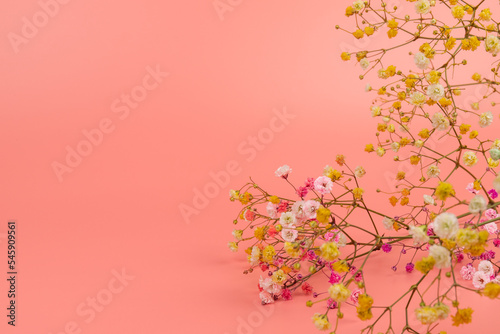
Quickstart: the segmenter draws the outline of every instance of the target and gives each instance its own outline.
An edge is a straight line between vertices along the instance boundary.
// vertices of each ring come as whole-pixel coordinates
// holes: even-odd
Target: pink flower
[[[473,286],[477,289],[483,289],[488,282],[490,282],[490,276],[489,276],[482,271],[476,271],[473,276],[472,280]]]
[[[298,235],[298,231],[296,229],[284,228],[282,229],[281,235],[284,241],[290,242],[294,242],[296,239]]]
[[[325,176],[319,176],[314,182],[314,189],[319,193],[323,195],[330,193],[334,185],[332,181],[329,177]]]
[[[334,236],[334,233],[330,232],[326,232],[328,233],[325,233],[324,237],[326,241],[330,241]]]
[[[327,307],[329,307],[331,309],[335,309],[337,306],[337,302],[335,301],[331,298],[330,297],[327,301]]]
[[[490,261],[484,260],[485,261],[481,261],[478,266],[478,271],[482,271],[483,272],[489,277],[493,276],[494,274],[494,269],[493,265]]]
[[[305,202],[304,209],[305,214],[307,219],[315,219],[316,217],[316,212],[320,205],[320,203],[316,201],[312,200],[309,200]]]
[[[272,202],[268,202],[266,209],[267,213],[270,218],[277,218],[278,211],[277,210],[277,205],[273,204]]]
[[[411,273],[414,269],[414,264],[410,262],[411,263],[407,263],[405,267],[407,273]]]
[[[275,227],[276,226],[272,226],[267,230],[267,234],[271,237],[274,237],[278,232]]]
[[[308,188],[303,186],[299,186],[296,192],[299,197],[303,198],[307,195],[309,190],[308,189]]]
[[[279,213],[283,213],[287,211],[289,206],[289,203],[286,201],[282,201],[278,204],[277,208],[277,212]]]
[[[489,208],[491,209],[486,210],[484,213],[486,218],[489,220],[496,218],[497,218],[498,215],[497,214],[496,210]]]
[[[335,272],[332,272],[330,277],[329,282],[331,284],[339,283],[341,279],[341,276]]]
[[[275,260],[274,260],[273,264],[277,267],[281,267],[284,263],[284,259],[280,257],[278,258]]]
[[[270,303],[274,303],[274,299],[272,295],[269,293],[265,291],[261,291],[259,294],[259,296],[263,305],[270,304]]]
[[[310,190],[313,190],[314,188],[314,178],[307,178],[307,180],[305,182],[305,187]]]
[[[473,194],[478,194],[479,192],[478,190],[474,189],[474,183],[469,183],[466,188],[466,190],[472,193]]]
[[[278,177],[281,177],[285,179],[287,179],[289,174],[292,170],[288,165],[284,165],[280,167],[275,171],[275,175]]]
[[[261,276],[259,280],[259,285],[263,290],[264,291],[270,294],[279,294],[281,291],[281,286],[273,281],[272,278],[268,277],[264,278]]]
[[[290,290],[288,289],[284,289],[282,292],[282,298],[287,301],[290,300],[292,300],[292,294]]]
[[[250,210],[245,210],[244,214],[244,218],[247,222],[251,222],[255,220],[256,214],[254,211]]]
[[[303,291],[307,294],[308,294],[312,293],[313,289],[313,288],[308,282],[304,282],[301,287]]]
[[[461,275],[463,279],[467,280],[471,280],[472,279],[474,274],[476,271],[474,267],[470,264],[466,264],[468,265],[462,267],[460,271],[460,275]]]
[[[484,229],[489,232],[488,233],[492,234],[496,234],[497,230],[497,226],[495,222],[491,222],[485,225],[484,224]]]
[[[358,302],[359,295],[360,295],[362,291],[359,289],[356,290],[352,292],[350,297],[351,301],[355,304],[359,303]]]

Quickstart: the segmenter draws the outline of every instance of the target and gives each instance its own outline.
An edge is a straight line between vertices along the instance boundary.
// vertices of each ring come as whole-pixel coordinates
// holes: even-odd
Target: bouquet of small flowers
[[[249,265],[246,274],[260,269],[259,296],[263,304],[292,299],[298,289],[312,296],[306,305],[322,304],[325,310],[312,316],[316,328],[336,333],[340,319],[353,314],[366,323],[362,333],[420,333],[411,320],[415,318],[430,334],[437,329],[440,322],[451,320],[453,327],[472,322],[473,307],[460,299],[459,291],[478,293],[488,298],[498,299],[500,295],[499,265],[495,258],[495,249],[500,247],[499,212],[500,175],[495,171],[500,162],[500,139],[492,137],[493,110],[498,92],[500,61],[489,61],[490,67],[484,70],[484,56],[494,57],[500,52],[499,27],[491,12],[500,11],[499,2],[483,0],[470,1],[454,0],[408,0],[399,8],[382,1],[358,0],[346,8],[346,16],[354,20],[354,29],[336,28],[361,39],[385,32],[390,44],[382,49],[342,52],[341,59],[348,62],[354,57],[363,72],[360,76],[362,80],[375,70],[382,84],[375,88],[368,84],[365,91],[377,93],[370,110],[373,117],[381,121],[377,124],[376,144],[367,144],[363,150],[384,157],[391,151],[398,154],[391,159],[401,167],[394,180],[397,184],[394,191],[386,192],[376,188],[376,193],[387,194],[388,203],[405,213],[382,212],[366,203],[360,179],[367,173],[362,166],[350,167],[342,154],[335,157],[336,167],[325,166],[321,175],[293,185],[290,177],[292,170],[287,164],[277,169],[275,174],[294,189],[295,198],[286,198],[262,188],[252,180],[239,189],[230,191],[230,200],[241,202],[242,208],[234,224],[245,225],[233,231],[234,239],[227,245],[235,253],[244,243]],[[379,252],[399,254],[399,261],[405,254],[404,269],[419,278],[401,296],[387,305],[376,304],[364,276],[364,268]],[[325,291],[317,290],[308,281],[315,275],[326,277],[330,285]],[[401,308],[405,316],[404,328],[396,328],[392,320],[395,308]],[[397,56],[396,60],[413,60],[384,66],[388,54],[408,50],[407,57]]]

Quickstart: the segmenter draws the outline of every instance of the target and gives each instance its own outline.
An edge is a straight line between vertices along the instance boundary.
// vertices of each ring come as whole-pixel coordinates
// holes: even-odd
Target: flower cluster
[[[246,225],[233,231],[234,240],[228,245],[234,252],[244,243],[249,265],[246,274],[260,269],[259,295],[263,304],[292,299],[297,293],[312,294],[307,306],[324,305],[324,312],[313,314],[313,324],[320,330],[338,331],[339,321],[351,307],[360,320],[370,322],[364,331],[378,333],[375,328],[388,324],[383,332],[394,333],[393,312],[395,307],[403,307],[406,320],[401,332],[420,333],[410,319],[416,319],[428,333],[437,330],[439,322],[448,321],[454,326],[471,323],[474,309],[459,300],[459,290],[476,291],[488,298],[498,299],[500,295],[499,265],[495,259],[496,248],[500,247],[499,208],[500,176],[496,170],[500,163],[500,141],[491,130],[494,123],[500,61],[485,69],[483,57],[495,57],[500,51],[499,26],[485,0],[473,4],[459,0],[407,0],[408,5],[390,8],[384,1],[356,0],[345,11],[346,16],[354,19],[355,27],[351,30],[336,27],[359,39],[374,38],[382,31],[390,44],[384,48],[341,53],[341,60],[359,63],[362,81],[372,72],[376,72],[379,88],[368,84],[366,90],[377,94],[370,109],[371,116],[378,120],[375,144],[366,144],[364,150],[382,158],[394,152],[393,160],[398,166],[393,191],[375,191],[387,195],[388,212],[382,213],[365,202],[361,178],[367,173],[362,166],[351,168],[342,154],[335,157],[336,167],[326,166],[321,174],[294,185],[291,181],[292,169],[286,165],[277,169],[275,175],[294,188],[295,198],[286,198],[265,190],[251,180],[238,190],[231,190],[230,199],[242,203],[242,209],[234,223]],[[397,254],[397,262],[392,268],[395,272],[402,260],[407,274],[418,275],[418,280],[398,299],[387,305],[375,304],[364,278],[365,264],[377,254]],[[328,277],[329,288],[325,290],[311,286],[309,279],[318,274]],[[388,55],[396,53],[399,63],[386,63]],[[419,306],[411,308],[413,300]]]

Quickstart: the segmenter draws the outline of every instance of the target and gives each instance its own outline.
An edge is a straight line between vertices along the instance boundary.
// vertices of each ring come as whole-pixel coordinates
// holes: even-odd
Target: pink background
[[[243,253],[233,254],[226,247],[239,206],[228,201],[227,190],[245,183],[249,174],[266,189],[284,189],[273,170],[285,163],[293,167],[293,180],[300,183],[306,176],[318,176],[325,164],[333,164],[336,153],[344,153],[353,166],[363,164],[368,172],[364,185],[369,199],[376,203],[373,189],[390,187],[380,176],[396,171],[396,166],[363,153],[364,144],[374,141],[375,120],[370,119],[370,96],[364,93],[365,82],[358,79],[359,69],[352,63],[342,63],[338,55],[347,48],[363,47],[351,37],[334,29],[334,25],[347,23],[342,11],[348,2],[331,1],[233,1],[232,10],[220,17],[210,1],[69,1],[54,12],[16,51],[9,41],[10,32],[21,36],[24,16],[31,20],[41,9],[36,0],[8,1],[0,14],[1,54],[0,171],[0,262],[5,273],[7,220],[15,219],[19,227],[18,327],[6,326],[6,280],[0,282],[1,333],[73,333],[71,326],[78,326],[80,333],[287,333],[315,332],[310,317],[320,308],[305,308],[306,297],[298,294],[293,302],[281,302],[264,309],[256,305],[258,274],[247,276],[240,274],[246,267]],[[91,147],[92,152],[60,179],[53,170],[54,161],[64,165],[68,146],[74,149],[86,138],[81,131],[98,128],[107,118],[114,129]],[[392,263],[380,257],[382,265],[372,265],[370,283],[378,298],[395,296],[415,280],[402,271],[394,275],[389,269]],[[143,83],[148,67],[170,73],[125,117],[111,104]],[[222,172],[231,161],[238,165],[228,181],[212,190],[217,193],[188,218],[181,216],[181,205],[193,206],[194,193],[212,183],[211,173]],[[486,333],[496,333],[490,326],[500,324],[492,301],[471,296],[467,303],[475,307],[474,326]],[[286,109],[294,118],[257,149],[250,149],[251,137],[267,132],[276,110]],[[109,298],[113,299],[91,320],[76,310],[90,298]],[[120,292],[109,294],[109,284],[117,287],[113,272],[123,270],[133,277]],[[344,321],[342,334],[359,327],[351,312]],[[450,330],[450,334],[470,332],[471,326]],[[375,46],[383,38],[375,36],[368,43]],[[318,282],[318,289],[326,289],[326,282]],[[241,320],[251,326],[244,329]]]

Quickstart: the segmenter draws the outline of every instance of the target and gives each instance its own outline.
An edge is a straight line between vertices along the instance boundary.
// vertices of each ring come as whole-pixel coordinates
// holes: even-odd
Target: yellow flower
[[[429,138],[430,134],[429,130],[425,128],[421,130],[418,134],[422,139],[426,139]]]
[[[342,260],[340,261],[338,261],[333,264],[332,267],[336,272],[342,273],[347,272],[349,271],[349,267],[346,262],[347,261]]]
[[[491,12],[489,8],[486,8],[481,11],[479,15],[479,20],[485,21],[489,21],[491,18]]]
[[[348,16],[348,17],[353,15],[355,11],[354,10],[352,7],[353,6],[348,6],[346,9],[345,15]]]
[[[478,135],[478,131],[474,130],[470,133],[469,138],[472,139],[473,139],[477,137]]]
[[[403,147],[411,143],[411,140],[407,137],[403,137],[402,139],[401,137],[400,143],[401,147]]]
[[[298,245],[290,242],[285,242],[284,247],[285,252],[293,258],[298,258],[302,256],[302,252],[300,248]]]
[[[436,83],[440,80],[441,76],[441,73],[437,71],[434,70],[427,74],[426,78],[429,83],[434,84],[432,83]]]
[[[476,152],[471,151],[468,151],[464,153],[463,157],[463,161],[465,165],[471,167],[478,163],[478,159],[475,153]]]
[[[442,242],[442,246],[448,249],[448,250],[452,250],[456,245],[456,242],[448,239],[443,239],[441,240]]]
[[[482,295],[484,295],[492,299],[496,299],[500,294],[500,285],[496,283],[492,282],[490,282],[486,284],[485,287],[482,292]]]
[[[415,313],[417,318],[422,324],[426,325],[431,324],[436,321],[438,320],[438,312],[432,307],[428,306],[424,306],[415,310]]]
[[[442,98],[438,101],[441,106],[445,108],[451,105],[452,103],[452,101],[451,100],[444,97]]]
[[[280,270],[275,271],[272,276],[272,280],[276,283],[281,284],[287,279],[286,276],[286,275],[282,269],[278,269]]]
[[[438,303],[433,306],[433,307],[436,311],[439,319],[443,320],[447,318],[450,310],[448,306],[446,304],[439,302]]]
[[[432,48],[428,43],[425,43],[420,46],[419,51],[423,53],[427,58],[432,59],[434,58],[435,51]]]
[[[400,203],[403,207],[404,206],[408,204],[409,202],[409,198],[405,196],[406,197],[402,197]]]
[[[396,67],[392,65],[389,65],[386,70],[385,69],[387,75],[390,77],[394,76],[396,73]]]
[[[371,26],[367,26],[364,28],[364,32],[367,33],[365,34],[369,36],[373,34],[374,32],[374,28],[371,27]]]
[[[491,168],[495,168],[499,166],[500,162],[500,160],[495,161],[495,159],[494,161],[491,157],[487,159],[488,163],[488,166]]]
[[[331,211],[328,209],[322,206],[317,209],[317,216],[316,218],[318,222],[326,224],[330,222],[330,217]]]
[[[417,165],[420,161],[420,157],[415,155],[414,155],[410,157],[410,163],[413,165]]]
[[[321,257],[327,261],[332,261],[339,257],[340,253],[338,246],[335,242],[325,242],[325,243],[321,245],[320,249],[321,255]]]
[[[367,152],[369,152],[369,153],[374,151],[374,147],[373,144],[368,144],[366,145],[364,150]]]
[[[363,38],[364,34],[364,32],[362,30],[358,29],[354,32],[353,31],[353,35],[356,39],[360,39]]]
[[[463,18],[465,14],[465,10],[463,6],[459,5],[452,8],[452,14],[454,18],[461,19]]]
[[[370,296],[366,294],[362,294],[358,296],[358,305],[357,310],[358,318],[359,318],[364,321],[365,320],[369,320],[371,319],[373,315],[372,316],[371,308],[373,304],[373,298]]]
[[[462,49],[466,50],[470,50],[474,51],[479,47],[480,43],[476,36],[473,36],[468,39],[464,39],[462,42]]]
[[[248,192],[245,192],[244,194],[239,197],[239,201],[244,205],[249,203],[253,198],[253,195]]]
[[[455,191],[450,183],[444,182],[439,182],[439,185],[436,187],[435,194],[438,199],[445,201],[447,198],[455,195]]]
[[[312,319],[315,326],[318,330],[329,330],[331,327],[331,325],[326,315],[318,313],[315,313]]]
[[[270,263],[273,261],[273,257],[277,254],[273,245],[267,245],[262,252],[262,256],[264,261]]]
[[[273,203],[274,204],[278,204],[280,203],[280,199],[276,196],[272,195],[274,196],[271,196],[268,198],[269,202]]]
[[[416,75],[412,74],[411,74],[405,79],[405,83],[406,87],[411,88],[413,88],[414,87],[416,82],[418,78]]]
[[[396,29],[389,29],[387,33],[387,34],[389,38],[393,38],[393,37],[397,36],[398,32],[398,30]]]
[[[453,324],[453,326],[458,326],[462,324],[466,324],[471,322],[472,318],[472,313],[474,312],[471,308],[467,308],[465,309],[457,309],[457,313],[456,314],[452,316]]]
[[[345,302],[349,297],[351,295],[351,291],[347,288],[341,283],[338,283],[331,285],[328,290],[330,297],[335,301],[339,303]]]
[[[267,228],[264,225],[263,227],[259,227],[255,229],[254,234],[255,238],[259,240],[264,240],[265,238]]]
[[[393,196],[389,198],[389,200],[392,206],[395,206],[397,204],[398,200],[395,196]]]
[[[351,59],[351,55],[350,54],[346,52],[342,52],[341,55],[341,59],[345,61],[347,61]]]
[[[447,50],[451,50],[455,45],[456,43],[456,39],[454,37],[450,37],[445,43],[445,47]]]
[[[392,19],[387,22],[387,26],[392,29],[397,28],[398,26],[398,22],[395,21],[395,19]]]
[[[478,82],[481,81],[481,76],[480,74],[476,72],[476,73],[473,74],[472,77],[473,80]]]
[[[416,262],[415,266],[415,270],[416,269],[424,274],[426,274],[431,270],[432,270],[435,264],[435,260],[433,257],[429,256],[427,257],[425,257],[420,260]]]
[[[471,126],[472,125],[466,124],[461,124],[459,128],[461,134],[465,134],[470,130]]]
[[[404,171],[399,171],[396,176],[396,180],[402,180],[405,178],[405,174],[406,175]]]
[[[485,230],[480,231],[474,230],[470,228],[464,229],[459,229],[456,235],[456,242],[459,247],[464,247],[464,252],[469,253],[474,256],[480,255],[484,250],[484,245],[487,240],[489,235],[487,231]]]
[[[343,155],[337,155],[336,158],[336,163],[341,166],[343,166],[345,162],[345,156]]]
[[[353,195],[356,200],[361,200],[362,196],[364,192],[364,189],[360,188],[354,188],[353,191]]]

